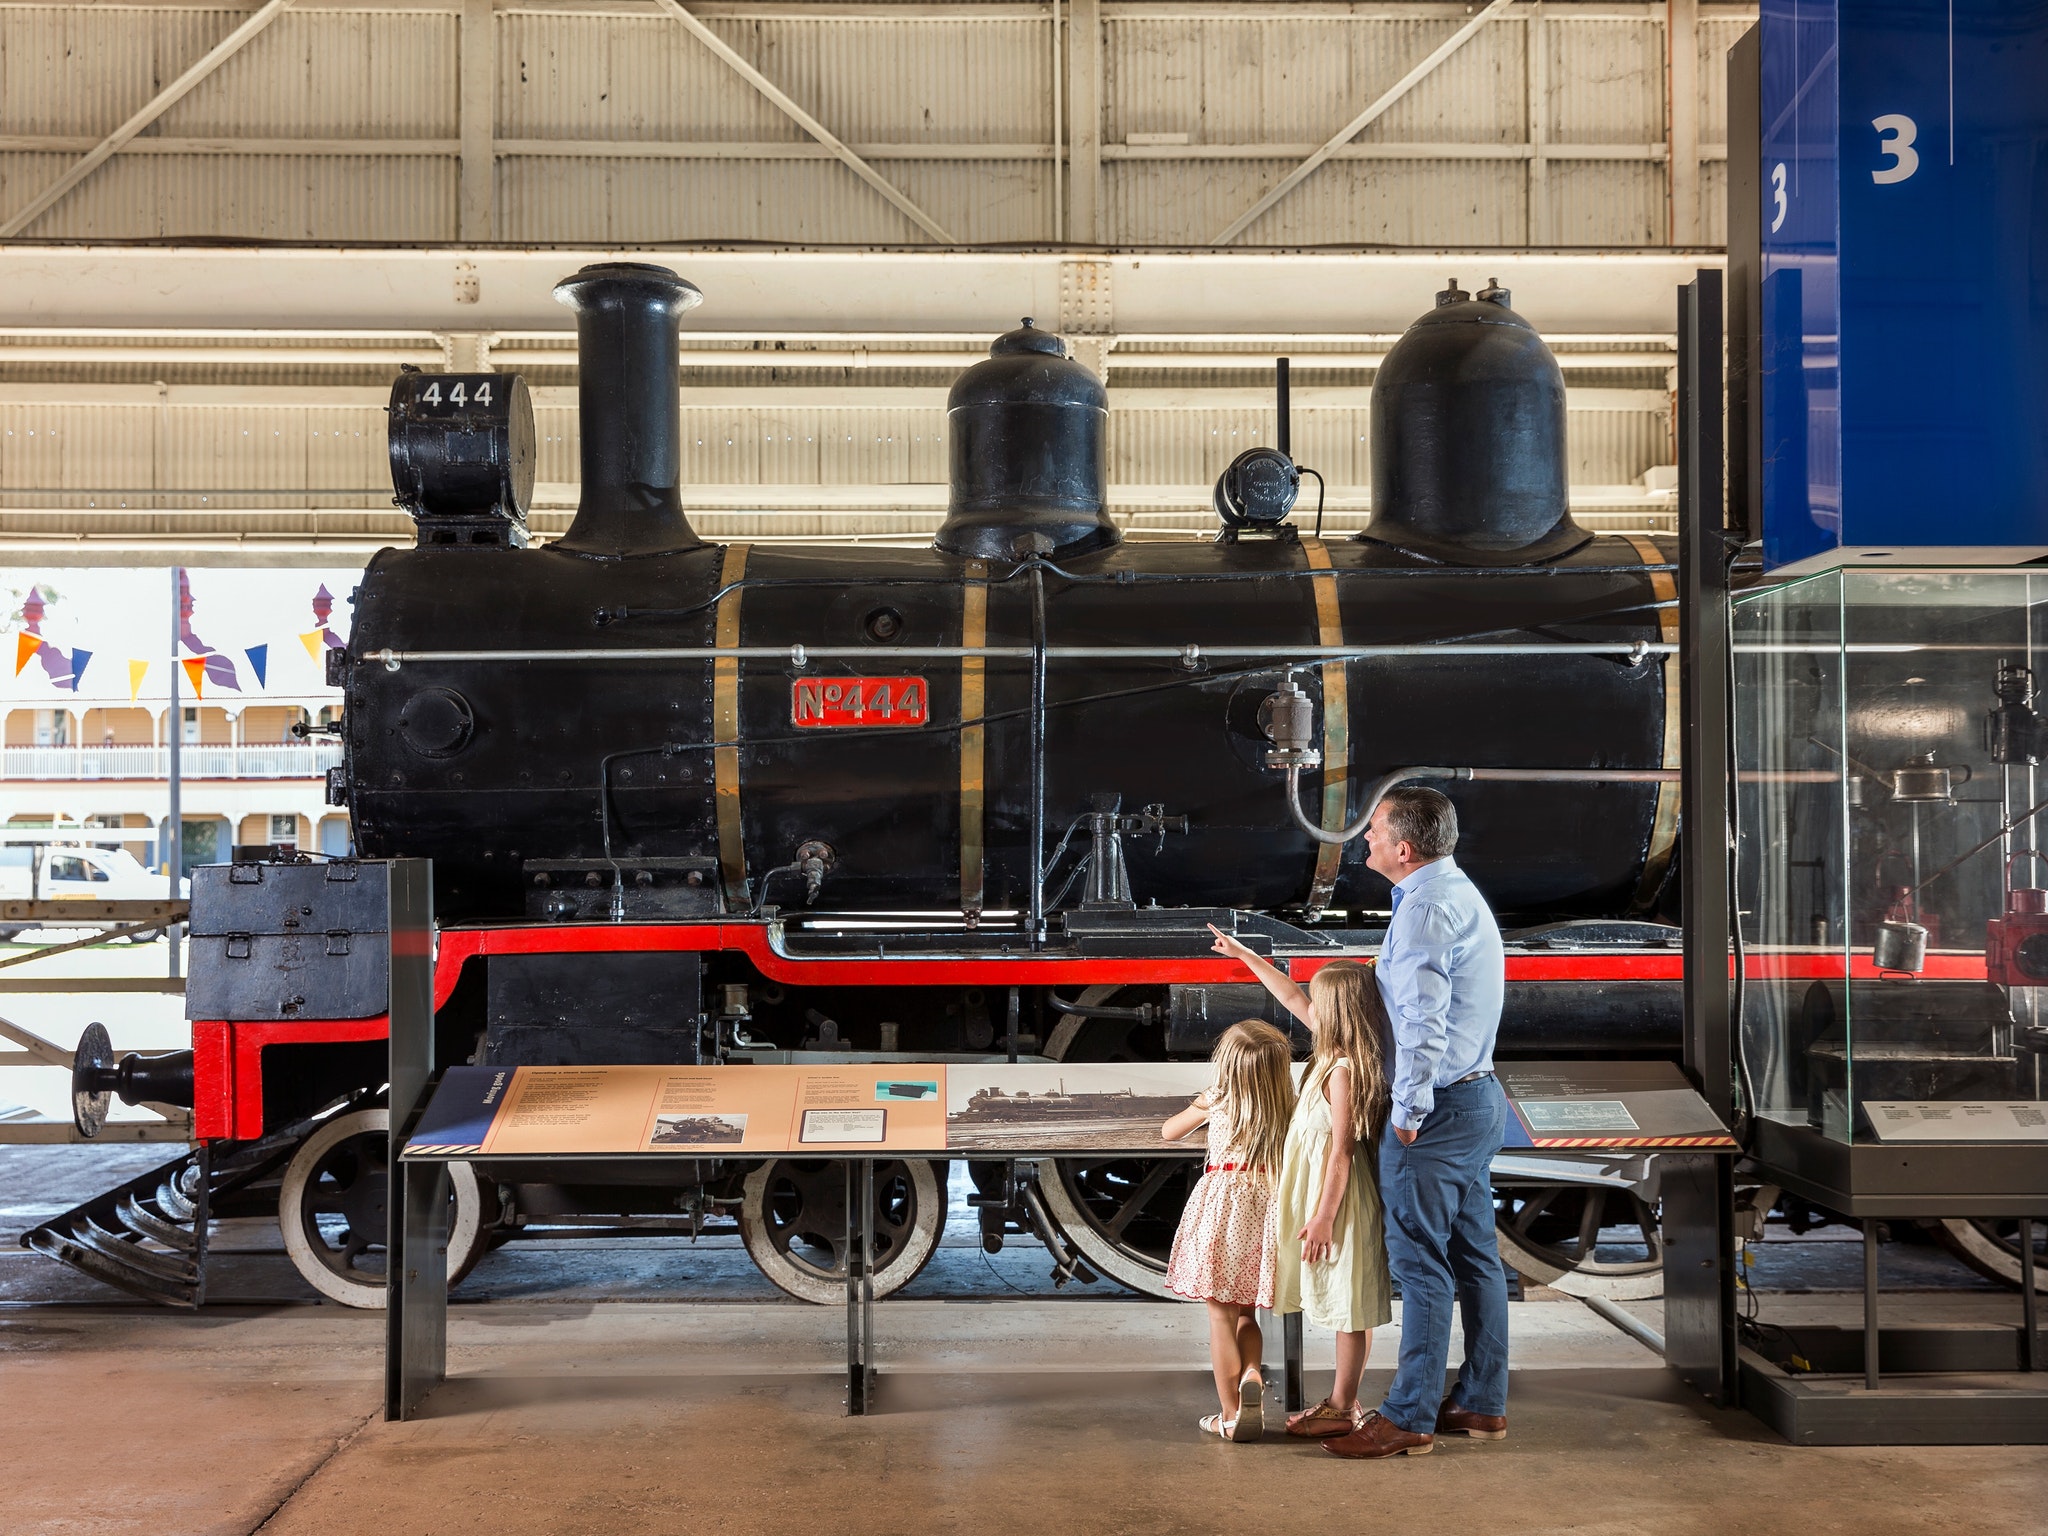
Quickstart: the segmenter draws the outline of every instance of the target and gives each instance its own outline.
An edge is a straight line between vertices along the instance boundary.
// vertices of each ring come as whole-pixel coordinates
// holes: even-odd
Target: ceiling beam
[[[258,10],[74,164],[53,183],[0,225],[0,240],[15,238],[74,189],[119,149],[210,76],[272,23],[293,0],[269,0]]]
[[[134,330],[572,332],[573,319],[551,296],[555,283],[584,264],[618,260],[654,261],[677,269],[707,295],[686,322],[686,336],[847,335],[993,336],[1021,316],[1058,314],[1062,265],[1072,257],[1059,251],[812,250],[808,251],[612,248],[255,248],[15,244],[0,247],[0,328]],[[1119,335],[1262,337],[1396,335],[1432,306],[1434,294],[1455,274],[1470,288],[1490,277],[1513,290],[1516,309],[1547,336],[1664,335],[1672,331],[1672,292],[1716,256],[1661,251],[1579,252],[1316,251],[1287,253],[1236,250],[1108,254]],[[458,298],[458,266],[475,282],[475,303]]]
[[[676,0],[655,0],[657,7],[684,26],[702,44],[772,104],[847,165],[849,169],[941,245],[957,244],[945,229],[797,103]]]
[[[1317,170],[1332,154],[1386,112],[1461,47],[1489,21],[1513,4],[1515,0],[1491,0],[1484,10],[1462,26],[1335,135],[1307,157],[1280,182],[1209,242],[1212,246],[1228,244]]]

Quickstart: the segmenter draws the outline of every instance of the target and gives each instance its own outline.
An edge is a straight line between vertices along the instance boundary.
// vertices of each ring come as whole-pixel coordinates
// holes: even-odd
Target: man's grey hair
[[[1408,842],[1418,860],[1427,861],[1453,854],[1458,840],[1458,824],[1455,809],[1448,797],[1435,789],[1405,786],[1388,789],[1380,801],[1384,828],[1392,842]]]

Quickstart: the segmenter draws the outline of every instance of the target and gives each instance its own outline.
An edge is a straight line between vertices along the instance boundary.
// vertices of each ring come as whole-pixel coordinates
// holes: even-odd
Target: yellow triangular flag
[[[16,672],[18,676],[38,652],[43,642],[40,636],[24,632],[18,636]]]
[[[139,698],[139,693],[150,666],[149,661],[130,659],[127,664],[131,690],[131,704]]]
[[[298,637],[312,659],[317,662],[321,660],[324,644],[325,629],[318,629],[302,633]]]
[[[181,664],[191,681],[195,698],[203,698],[203,684],[207,662],[205,657],[182,660]]]

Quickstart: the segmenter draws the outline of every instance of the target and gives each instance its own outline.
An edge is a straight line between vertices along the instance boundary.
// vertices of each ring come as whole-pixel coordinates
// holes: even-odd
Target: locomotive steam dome
[[[1376,376],[1371,401],[1372,518],[1360,537],[1450,564],[1515,565],[1554,559],[1584,545],[1592,536],[1569,515],[1564,382],[1556,359],[1529,322],[1509,308],[1509,291],[1492,284],[1472,297],[1452,281],[1431,312],[1416,320],[1386,356]]]
[[[1003,560],[1074,553],[1116,544],[1120,538],[1106,511],[1106,392],[1094,372],[1068,356],[1064,341],[1024,320],[1021,327],[996,339],[989,358],[969,368],[956,381],[947,399],[951,491],[948,515],[934,539],[939,551],[967,557]]]

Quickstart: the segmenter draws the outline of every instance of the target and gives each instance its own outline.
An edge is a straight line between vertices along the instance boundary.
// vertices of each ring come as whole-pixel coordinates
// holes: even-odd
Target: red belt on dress
[[[1228,1171],[1265,1171],[1254,1165],[1235,1162],[1228,1162],[1220,1164],[1205,1164],[1205,1172]]]

